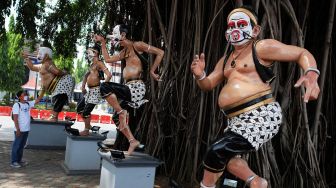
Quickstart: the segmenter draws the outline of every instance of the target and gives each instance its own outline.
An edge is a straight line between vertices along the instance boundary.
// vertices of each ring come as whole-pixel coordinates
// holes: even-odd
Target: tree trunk
[[[159,168],[159,172],[188,187],[197,186],[202,177],[203,170],[202,161],[207,148],[211,143],[221,136],[226,125],[226,118],[220,113],[217,103],[219,93],[224,83],[209,92],[201,92],[192,77],[190,66],[194,55],[204,52],[206,61],[206,71],[208,75],[223,55],[227,46],[225,36],[227,14],[235,7],[243,4],[252,5],[245,1],[221,1],[217,0],[212,3],[203,0],[189,1],[162,1],[148,0],[147,5],[147,27],[148,32],[160,33],[163,39],[165,48],[165,54],[161,69],[163,83],[151,82],[151,102],[147,105],[138,130],[142,140],[147,146],[147,151],[165,162],[163,166]],[[306,1],[303,7],[301,0],[258,0],[253,2],[252,6],[257,10],[260,24],[262,28],[260,38],[273,38],[286,43],[306,48],[314,54],[319,67],[330,64],[330,68],[322,68],[320,81],[325,80],[326,86],[320,86],[327,89],[320,93],[327,98],[320,98],[318,103],[327,104],[326,108],[317,109],[313,102],[303,103],[301,96],[305,89],[294,89],[293,85],[302,73],[297,64],[293,63],[275,63],[274,72],[277,77],[272,85],[275,97],[282,106],[284,118],[280,133],[271,141],[265,144],[260,151],[249,155],[248,160],[251,167],[255,172],[269,181],[269,187],[327,187],[332,185],[333,178],[336,174],[336,147],[334,143],[335,128],[327,125],[335,121],[335,100],[331,97],[336,89],[331,83],[336,80],[334,73],[336,67],[332,62],[336,58],[328,58],[333,54],[328,55],[327,50],[331,51],[333,45],[317,48],[321,44],[318,35],[334,37],[330,35],[332,24],[327,31],[319,27],[335,21],[322,10],[333,5],[324,2]],[[322,126],[311,126],[312,119],[311,115],[316,112],[316,117],[323,118],[317,121]],[[154,36],[147,33],[148,41],[155,41]],[[314,144],[312,138],[317,138],[319,145]],[[336,40],[326,40],[334,43]],[[312,127],[317,130],[310,130]]]

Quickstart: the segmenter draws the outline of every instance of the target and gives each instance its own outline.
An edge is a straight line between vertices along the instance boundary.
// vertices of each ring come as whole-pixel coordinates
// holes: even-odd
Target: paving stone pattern
[[[64,159],[65,154],[65,150],[42,150],[24,149],[24,159],[29,162],[28,166],[17,169],[10,167],[10,156],[11,146],[12,142],[6,141],[0,141],[0,188],[41,188],[57,187],[76,188],[94,188],[99,186],[100,175],[72,175],[70,176],[66,175],[61,165]]]

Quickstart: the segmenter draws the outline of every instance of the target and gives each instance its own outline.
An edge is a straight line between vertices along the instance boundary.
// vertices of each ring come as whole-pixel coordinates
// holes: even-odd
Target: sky
[[[8,27],[9,23],[9,18],[10,16],[9,16],[5,18],[5,27],[8,32],[9,27],[8,29],[9,25]],[[9,15],[12,15],[13,14],[15,18],[16,16],[16,15],[14,7],[12,5],[10,13],[11,12],[11,14]]]

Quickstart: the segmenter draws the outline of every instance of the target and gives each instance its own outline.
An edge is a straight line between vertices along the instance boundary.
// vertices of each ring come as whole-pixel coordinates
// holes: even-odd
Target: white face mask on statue
[[[228,26],[226,33],[226,39],[233,45],[242,45],[252,39],[252,30],[253,30],[250,17],[246,14],[242,12],[235,12],[229,17]]]
[[[113,31],[111,37],[113,46],[118,46],[121,39],[120,26],[121,25],[116,25],[113,29]]]
[[[37,57],[38,61],[38,62],[42,62],[46,55],[48,55],[50,59],[51,57],[52,59],[52,50],[50,48],[46,47],[40,47],[38,53]]]

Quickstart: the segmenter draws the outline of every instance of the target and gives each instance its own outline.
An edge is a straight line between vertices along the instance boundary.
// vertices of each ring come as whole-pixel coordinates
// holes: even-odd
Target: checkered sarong
[[[98,104],[102,100],[100,92],[100,88],[99,86],[95,86],[97,87],[89,88],[89,91],[84,95],[85,101],[85,103]]]
[[[62,76],[58,82],[54,91],[52,92],[51,97],[53,97],[59,94],[66,94],[68,97],[68,103],[69,101],[70,103],[73,92],[75,84],[75,80],[74,79],[70,74],[65,74],[67,75]]]
[[[278,102],[273,102],[268,104],[267,104],[254,109],[235,116],[228,119],[228,126],[225,131],[229,130],[234,132],[242,136],[247,139],[257,151],[262,145],[273,137],[278,133],[282,119],[282,115],[281,108]]]
[[[142,80],[136,80],[134,81],[130,81],[125,84],[125,85],[129,87],[130,92],[131,96],[131,101],[133,102],[130,102],[127,104],[133,108],[138,108],[145,103],[149,101],[146,99],[144,99],[146,92],[146,86]]]

